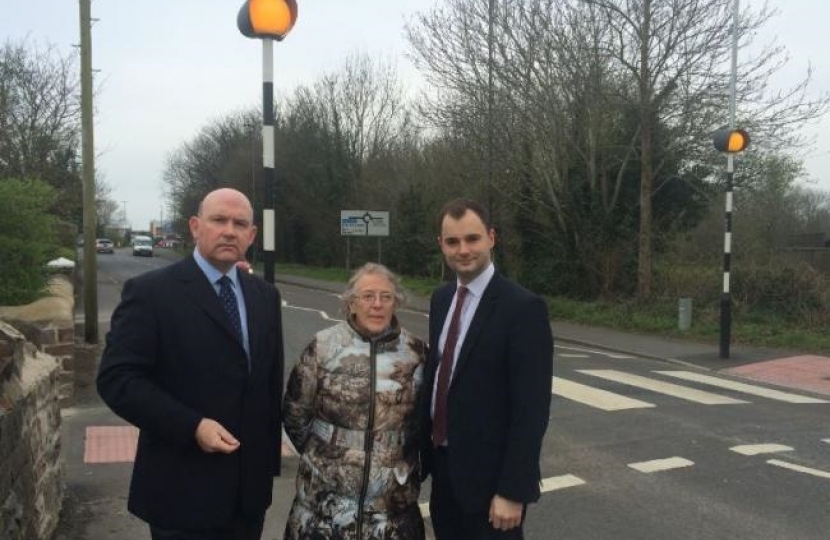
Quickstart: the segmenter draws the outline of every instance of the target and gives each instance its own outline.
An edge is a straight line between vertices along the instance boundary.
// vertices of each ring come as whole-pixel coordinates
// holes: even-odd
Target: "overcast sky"
[[[236,15],[244,0],[93,0],[92,15],[98,20],[93,27],[93,61],[99,93],[96,104],[95,137],[98,170],[112,189],[112,198],[126,209],[128,221],[135,229],[145,229],[161,215],[162,173],[167,155],[195,136],[205,124],[232,111],[261,105],[261,42],[243,37],[236,28]],[[299,18],[293,31],[283,42],[275,44],[275,92],[285,94],[298,85],[312,83],[325,72],[337,69],[351,52],[362,52],[395,62],[406,85],[417,86],[421,80],[404,55],[408,47],[402,27],[413,13],[426,10],[442,0],[299,0]],[[780,12],[759,37],[762,42],[776,38],[790,50],[791,64],[776,80],[783,84],[802,76],[810,63],[814,69],[813,95],[830,91],[830,50],[826,25],[830,17],[830,3],[826,0],[773,0]],[[27,36],[36,45],[54,44],[63,54],[73,51],[72,45],[79,42],[78,0],[0,0],[0,37],[17,41]],[[808,129],[811,134],[825,133],[805,162],[815,186],[830,192],[830,118]]]

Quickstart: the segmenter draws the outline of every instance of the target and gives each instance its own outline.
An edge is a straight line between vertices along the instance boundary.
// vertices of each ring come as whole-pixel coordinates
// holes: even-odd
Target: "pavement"
[[[94,375],[100,353],[100,346],[77,346],[75,394],[62,408],[63,454],[67,489],[67,495],[56,540],[94,540],[149,539],[146,525],[126,512],[126,501],[137,432],[112,413],[101,402],[94,390]],[[729,360],[719,358],[719,345],[653,335],[636,334],[554,320],[552,325],[557,345],[606,350],[639,357],[661,360],[672,364],[724,373],[769,384],[830,396],[830,357],[733,344]],[[281,539],[286,515],[293,497],[297,457],[286,446],[283,474],[275,480],[273,505],[267,514],[263,540]],[[293,276],[277,276],[277,282],[340,293],[344,284]],[[412,296],[406,308],[418,311],[428,311],[428,298]]]

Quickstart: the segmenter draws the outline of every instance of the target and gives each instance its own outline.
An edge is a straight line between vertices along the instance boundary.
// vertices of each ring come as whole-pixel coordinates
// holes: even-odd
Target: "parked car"
[[[136,236],[132,238],[133,256],[144,256],[153,257],[153,242],[151,238],[147,236]]]
[[[96,240],[96,253],[103,253],[114,254],[114,243],[110,239],[106,238],[100,238]]]

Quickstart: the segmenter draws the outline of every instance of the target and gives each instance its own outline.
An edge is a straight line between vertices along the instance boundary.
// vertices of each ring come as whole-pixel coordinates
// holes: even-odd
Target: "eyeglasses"
[[[373,304],[375,301],[379,299],[381,304],[387,305],[393,303],[395,300],[395,294],[388,292],[384,292],[367,291],[356,294],[356,297],[361,303],[369,305]]]

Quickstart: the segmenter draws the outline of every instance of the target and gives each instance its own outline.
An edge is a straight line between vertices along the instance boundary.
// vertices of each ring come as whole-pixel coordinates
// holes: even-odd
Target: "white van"
[[[151,238],[147,236],[139,236],[141,235],[132,237],[133,256],[146,256],[153,257],[153,242]]]

